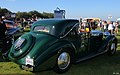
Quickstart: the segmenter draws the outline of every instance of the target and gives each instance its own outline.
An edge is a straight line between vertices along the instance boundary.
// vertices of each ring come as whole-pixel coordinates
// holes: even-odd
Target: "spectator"
[[[32,22],[33,24],[36,20],[37,21],[35,17],[32,17],[31,23]]]
[[[106,20],[105,22],[104,20],[103,25],[104,32],[108,30],[108,25]]]
[[[118,24],[120,23],[116,22],[115,27],[115,31],[117,35],[118,33]]]
[[[2,43],[2,52],[4,53],[6,51],[5,47],[6,49],[5,44],[6,44],[5,37],[6,36],[5,33],[7,29],[7,28],[3,20],[2,19],[1,15],[0,17],[0,39]]]
[[[103,29],[103,25],[101,19],[99,23],[98,22],[98,27],[99,25],[101,32]]]
[[[108,30],[110,34],[113,34],[114,32],[114,27],[111,21],[109,21],[108,24]]]
[[[28,26],[28,23],[24,17],[23,19],[23,27],[25,30],[26,26],[27,24]]]

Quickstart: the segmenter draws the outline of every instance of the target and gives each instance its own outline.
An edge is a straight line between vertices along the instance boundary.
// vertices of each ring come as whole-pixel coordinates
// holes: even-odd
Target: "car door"
[[[79,39],[78,34],[78,28],[79,24],[77,25],[73,27],[74,26],[70,27],[70,31],[71,30],[67,36],[67,39],[71,42],[73,43],[77,50],[78,48],[79,50],[80,43],[79,45],[79,41],[78,37]]]
[[[91,53],[97,53],[102,44],[103,38],[103,32],[101,31],[96,30],[92,30],[90,36],[90,49],[89,49]]]
[[[76,49],[76,58],[82,57],[85,56],[88,53],[88,46],[89,44],[88,44],[88,36],[86,32],[79,32],[79,24],[78,24],[75,26],[74,27],[73,26],[72,27],[68,27],[68,29],[67,30],[71,30],[67,36],[67,40],[68,40],[73,43]],[[73,28],[72,28],[73,27]]]
[[[79,36],[80,45],[79,50],[79,57],[83,57],[89,54],[90,50],[89,49],[90,45],[89,41],[90,43],[89,37],[89,33],[84,32],[80,32],[78,36]]]
[[[77,59],[86,55],[87,55],[87,54],[89,51],[88,52],[89,48],[88,50],[89,46],[89,42],[88,44],[89,40],[88,37],[88,33],[84,32],[79,32],[79,24],[77,25],[73,27],[73,26],[66,28],[67,33],[69,29],[70,30],[71,30],[67,36],[66,35],[66,40],[68,40],[73,43],[76,49],[76,57]]]
[[[65,38],[65,39],[69,41],[74,45],[76,49],[76,53],[78,53],[75,55],[78,55],[79,51],[80,44],[80,40],[78,34],[78,32],[79,24],[78,24],[74,26],[72,25],[73,26],[68,26],[65,31],[67,33],[68,33]]]

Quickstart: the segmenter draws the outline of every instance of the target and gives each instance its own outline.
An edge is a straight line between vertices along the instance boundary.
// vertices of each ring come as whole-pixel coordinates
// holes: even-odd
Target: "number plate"
[[[30,58],[26,58],[26,65],[28,65],[28,64],[32,66],[34,65],[34,63],[33,59]]]

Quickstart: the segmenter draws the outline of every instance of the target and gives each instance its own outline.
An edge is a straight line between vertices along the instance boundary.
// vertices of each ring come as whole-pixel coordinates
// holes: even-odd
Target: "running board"
[[[99,53],[98,53],[94,55],[91,55],[90,57],[90,55],[81,59],[81,58],[76,61],[76,63],[89,59],[99,55],[103,54],[107,52],[107,50],[104,51]]]

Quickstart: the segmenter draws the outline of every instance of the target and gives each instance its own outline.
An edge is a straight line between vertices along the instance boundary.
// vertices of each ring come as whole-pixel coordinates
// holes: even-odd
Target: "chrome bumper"
[[[33,66],[29,65],[22,65],[22,69],[29,71],[33,71]]]

